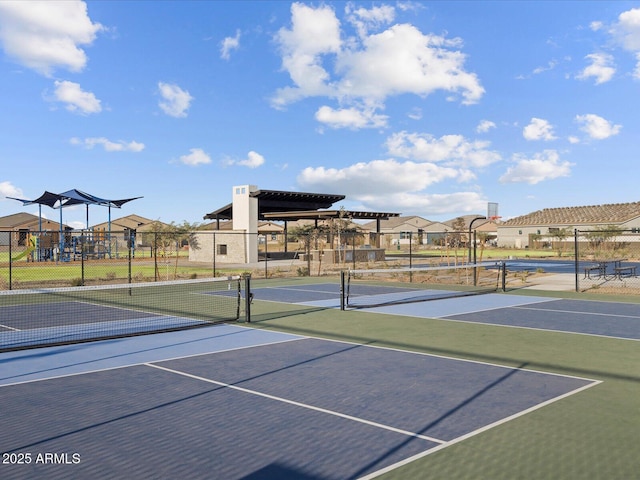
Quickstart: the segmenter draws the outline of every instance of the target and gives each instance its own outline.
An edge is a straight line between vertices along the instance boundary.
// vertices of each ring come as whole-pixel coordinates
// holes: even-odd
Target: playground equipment
[[[29,200],[12,197],[6,197],[8,198],[22,202],[24,206],[37,204],[39,208],[39,217],[42,218],[41,210],[42,204],[60,211],[60,228],[57,247],[52,247],[49,253],[56,257],[56,248],[60,258],[67,261],[70,260],[72,255],[78,255],[83,253],[77,251],[77,245],[74,245],[72,241],[67,242],[63,226],[62,209],[69,206],[80,205],[86,205],[86,226],[89,231],[89,206],[92,205],[104,206],[108,207],[109,215],[109,234],[111,231],[111,208],[121,208],[124,204],[143,197],[137,197],[115,200],[101,198],[76,189],[72,189],[60,194],[57,194],[46,191],[39,197],[34,200]],[[41,224],[38,228],[42,229]]]

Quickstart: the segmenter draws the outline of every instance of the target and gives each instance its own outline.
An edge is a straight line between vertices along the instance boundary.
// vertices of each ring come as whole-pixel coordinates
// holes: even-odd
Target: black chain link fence
[[[316,229],[287,232],[265,232],[256,234],[219,230],[128,231],[96,232],[83,230],[59,232],[43,231],[0,231],[0,290],[158,281],[215,277],[233,274],[250,274],[255,278],[338,276],[343,269],[423,267],[493,261],[507,261],[507,284],[519,287],[550,275],[542,268],[525,270],[514,268],[518,259],[544,259],[548,262],[573,262],[572,271],[576,291],[584,291],[622,294],[640,294],[640,232],[609,228],[585,231],[576,230],[564,239],[553,239],[527,249],[507,249],[496,246],[495,238],[476,232],[439,232],[380,234],[352,231],[323,231]]]

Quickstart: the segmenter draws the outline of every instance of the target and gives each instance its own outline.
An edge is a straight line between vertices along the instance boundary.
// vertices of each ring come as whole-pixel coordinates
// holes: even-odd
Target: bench
[[[626,276],[636,276],[636,266],[632,265],[633,266],[618,266],[614,268],[614,274],[618,279],[622,279],[623,275]]]
[[[587,278],[591,279],[591,274],[595,272],[597,272],[597,278],[603,277],[604,269],[602,265],[592,265],[594,266],[589,266],[584,268],[585,273],[583,278]]]

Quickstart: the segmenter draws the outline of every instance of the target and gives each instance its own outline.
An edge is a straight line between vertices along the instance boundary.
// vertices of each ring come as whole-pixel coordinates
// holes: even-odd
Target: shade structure
[[[22,202],[24,206],[37,204],[39,207],[39,217],[40,221],[39,228],[41,231],[41,206],[44,205],[60,210],[60,251],[62,252],[64,248],[62,209],[69,206],[80,205],[84,204],[86,207],[86,228],[89,229],[89,205],[95,205],[108,207],[109,211],[108,215],[109,235],[111,232],[111,207],[120,208],[126,203],[144,197],[136,197],[114,200],[101,198],[91,194],[76,189],[72,189],[58,194],[46,191],[39,197],[33,200],[29,200],[12,197],[6,197]]]

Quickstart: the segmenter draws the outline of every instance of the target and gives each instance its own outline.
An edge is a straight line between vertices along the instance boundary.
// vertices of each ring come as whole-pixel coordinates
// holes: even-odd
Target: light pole
[[[471,240],[472,227],[473,223],[477,220],[484,220],[487,218],[484,216],[478,216],[471,220],[469,226],[469,235],[468,239],[469,243],[468,263],[471,263],[472,259],[472,251],[471,246],[472,238]],[[473,246],[473,250],[474,254],[473,259],[475,264],[476,258],[475,254],[476,250],[475,239],[474,237]]]

